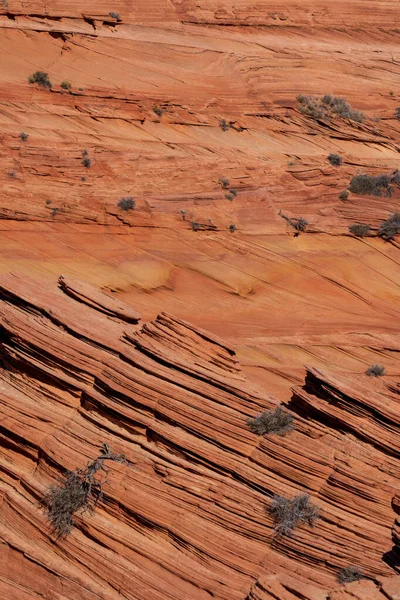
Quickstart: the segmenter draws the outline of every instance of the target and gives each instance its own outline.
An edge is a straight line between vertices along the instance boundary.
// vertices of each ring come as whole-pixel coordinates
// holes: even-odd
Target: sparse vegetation
[[[233,200],[235,196],[230,192],[229,192],[225,194],[225,198],[226,198],[231,201]]]
[[[366,174],[360,174],[354,176],[350,182],[349,189],[352,193],[360,195],[370,195],[379,197],[383,195],[387,197],[390,197],[392,193],[392,188],[390,184],[394,181],[396,184],[396,182],[391,175],[383,175],[373,176]]]
[[[200,228],[200,224],[194,221],[193,220],[190,224],[191,227],[193,231],[198,231]]]
[[[385,370],[384,366],[376,364],[375,365],[371,365],[366,371],[366,375],[373,377],[377,377],[381,376],[385,374]]]
[[[342,190],[339,195],[339,199],[344,201],[348,199],[349,195],[349,191],[347,190]]]
[[[219,123],[219,125],[222,130],[222,131],[226,131],[230,129],[231,125],[225,119],[221,119]]]
[[[13,170],[8,172],[8,177],[11,178],[15,178],[16,176],[15,170],[14,172]]]
[[[255,433],[259,435],[272,434],[283,436],[294,430],[294,416],[288,412],[279,405],[273,410],[265,411],[253,418],[248,418],[247,423],[253,433]]]
[[[296,495],[292,500],[279,495],[274,495],[269,511],[276,524],[274,532],[278,536],[286,535],[291,536],[294,530],[302,524],[307,523],[312,527],[320,515],[320,511],[318,507],[311,502],[308,494],[305,493]]]
[[[156,105],[153,105],[153,111],[157,116],[161,117],[163,115],[163,111],[160,106]]]
[[[121,454],[115,454],[111,452],[107,444],[103,443],[100,455],[94,460],[87,463],[86,467],[81,468],[74,471],[68,471],[59,479],[59,483],[50,487],[42,502],[50,522],[52,532],[58,537],[64,537],[69,534],[74,524],[74,518],[75,513],[88,511],[92,512],[103,497],[103,486],[106,481],[108,470],[104,465],[105,460],[109,460],[122,463],[126,463],[125,455]],[[105,473],[105,478],[101,476],[96,476],[100,471]]]
[[[229,229],[231,233],[234,233],[236,230],[236,225],[234,224],[230,224]]]
[[[27,133],[23,132],[22,131],[19,135],[20,139],[24,142],[27,141],[27,140],[29,136]]]
[[[118,205],[118,206],[121,210],[126,211],[134,209],[136,205],[136,203],[132,196],[128,196],[130,197],[124,197],[119,200]]]
[[[82,152],[82,157],[84,157],[88,156],[89,153],[87,149],[84,149]]]
[[[352,109],[345,98],[337,97],[328,94],[319,99],[315,97],[304,95],[297,96],[300,112],[309,116],[315,119],[325,119],[330,118],[333,113],[343,118],[362,123],[365,119],[364,114],[358,110]]]
[[[82,165],[87,168],[90,168],[92,163],[91,159],[88,157],[84,157],[82,161]]]
[[[301,217],[296,217],[290,218],[286,216],[281,212],[283,211],[279,211],[279,216],[280,216],[288,222],[296,231],[297,235],[301,232],[304,232],[307,226],[308,226],[308,222],[305,218]]]
[[[235,189],[231,189],[230,192],[235,198],[237,195],[237,190]]]
[[[378,230],[378,236],[387,241],[393,240],[396,235],[400,232],[400,213],[397,212],[392,215],[386,220],[381,223]]]
[[[56,207],[54,208],[53,208],[51,212],[51,216],[55,217],[59,211],[60,209]]]
[[[120,13],[112,11],[110,11],[109,14],[110,17],[118,21],[120,21],[121,20]]]
[[[360,580],[365,578],[362,571],[360,567],[356,566],[348,566],[342,568],[338,573],[337,577],[337,581],[341,584],[349,583]]]
[[[53,203],[52,202],[50,199],[47,199],[45,203],[47,204],[45,205],[49,205]]]
[[[341,156],[335,153],[330,153],[327,158],[331,165],[334,166],[340,166],[343,162]]]
[[[229,180],[225,177],[221,177],[219,181],[222,187],[224,188],[228,188],[229,186]]]
[[[395,118],[399,120],[400,120],[400,107],[398,107],[397,109],[396,107],[395,114]]]
[[[357,224],[350,225],[349,229],[350,233],[351,233],[357,237],[365,237],[369,234],[370,230],[369,226],[365,224]]]
[[[65,80],[61,82],[60,87],[65,90],[69,91],[72,87],[72,85],[69,81]]]
[[[28,78],[29,83],[32,84],[36,83],[40,86],[48,89],[52,89],[52,85],[46,72],[37,71]]]
[[[186,217],[187,211],[185,209],[179,209],[179,213],[181,214],[182,218],[185,222],[186,219]]]

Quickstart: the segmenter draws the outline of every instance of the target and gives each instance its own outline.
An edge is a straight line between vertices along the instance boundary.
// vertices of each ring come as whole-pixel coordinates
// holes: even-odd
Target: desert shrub
[[[51,203],[53,202],[49,199],[47,199],[45,203],[47,205],[53,204]]]
[[[353,193],[360,195],[365,195],[382,196],[383,194],[386,196],[391,196],[391,188],[390,184],[392,180],[391,176],[387,175],[372,176],[367,174],[361,174],[353,176],[348,189]]]
[[[320,511],[318,507],[311,502],[309,494],[303,493],[295,496],[292,500],[279,495],[274,495],[269,511],[276,524],[274,530],[276,535],[280,536],[284,535],[291,536],[294,530],[300,525],[306,523],[312,527],[320,515]]]
[[[93,511],[103,496],[103,486],[106,481],[104,477],[97,475],[101,471],[107,476],[108,470],[104,465],[104,461],[108,460],[126,463],[125,455],[112,453],[107,444],[103,444],[101,454],[94,460],[87,463],[86,467],[81,468],[74,471],[67,471],[59,480],[58,484],[50,486],[42,501],[49,520],[52,532],[58,537],[64,537],[69,534],[74,524],[74,515],[79,512]]]
[[[55,217],[58,213],[60,210],[60,209],[56,207],[54,208],[53,208],[51,212],[51,216]]]
[[[230,192],[229,192],[225,194],[225,198],[226,198],[231,201],[233,200],[235,196]]]
[[[260,435],[269,434],[276,434],[282,436],[290,432],[294,429],[294,416],[288,412],[279,405],[273,410],[265,411],[253,418],[248,418],[247,423],[253,433]]]
[[[219,181],[222,187],[224,188],[228,188],[229,186],[229,180],[225,177],[221,177]]]
[[[84,157],[82,161],[82,165],[87,168],[90,168],[92,163],[91,159],[87,157]]]
[[[340,200],[347,200],[349,196],[349,191],[347,190],[342,190],[338,196]]]
[[[159,106],[155,104],[153,107],[153,111],[157,116],[161,117],[163,115],[163,111]]]
[[[385,371],[385,369],[382,365],[374,364],[376,365],[371,365],[366,371],[366,375],[373,377],[378,377],[384,375]]]
[[[82,176],[81,179],[82,182],[85,182],[86,181],[86,177],[84,176]]]
[[[294,228],[297,231],[305,231],[306,228],[308,224],[308,221],[302,217],[298,218],[293,218],[291,219],[291,223]]]
[[[339,166],[341,165],[343,161],[340,155],[339,155],[335,153],[330,153],[327,158],[331,165],[334,166]]]
[[[120,13],[112,11],[110,11],[109,14],[110,17],[118,21],[120,21],[121,20]]]
[[[321,119],[327,116],[327,110],[325,106],[320,103],[317,99],[311,96],[303,95],[298,95],[297,98],[299,105],[298,107],[300,112],[309,116],[315,119]]]
[[[342,118],[347,118],[356,122],[362,122],[366,119],[364,115],[361,111],[353,109],[351,107],[345,98],[337,97],[327,94],[319,99],[313,96],[301,95],[297,96],[300,112],[316,119],[323,119],[329,117],[332,113],[336,114]]]
[[[360,580],[365,578],[362,571],[360,567],[356,566],[347,566],[340,569],[337,576],[337,580],[340,584],[349,583]]]
[[[82,157],[84,157],[88,156],[89,152],[88,149],[84,149],[82,152]]]
[[[14,177],[15,179],[16,175],[15,171],[11,170],[13,171],[9,171],[8,173],[8,177],[13,179]]]
[[[378,230],[378,235],[382,238],[387,241],[391,241],[400,231],[400,213],[395,213],[386,220],[381,223]]]
[[[27,141],[27,140],[29,136],[27,133],[23,132],[22,131],[19,135],[20,139],[24,142]]]
[[[230,125],[225,119],[221,119],[219,123],[219,125],[223,132],[229,130],[230,126]]]
[[[62,81],[60,85],[62,89],[68,90],[69,91],[72,87],[71,83],[69,81],[65,80],[63,81]]]
[[[395,118],[399,120],[400,120],[400,107],[398,107],[397,109],[396,107],[395,114]]]
[[[236,225],[234,224],[230,224],[229,229],[231,233],[234,233],[236,230]]]
[[[234,197],[236,197],[238,192],[237,191],[236,189],[231,189],[230,192]]]
[[[190,224],[191,227],[193,231],[198,231],[200,228],[200,224],[194,221],[193,220]]]
[[[33,84],[36,83],[40,86],[44,87],[49,89],[53,87],[46,72],[37,71],[28,78],[29,83]]]
[[[127,211],[135,208],[136,204],[132,196],[128,196],[130,197],[124,197],[120,199],[118,203],[118,207],[122,209],[123,211]]]
[[[357,224],[350,225],[349,229],[350,233],[358,237],[364,237],[368,235],[370,231],[370,227],[368,225],[364,224]]]
[[[185,209],[179,209],[179,213],[181,214],[182,218],[185,222],[186,219],[186,217],[187,211]]]

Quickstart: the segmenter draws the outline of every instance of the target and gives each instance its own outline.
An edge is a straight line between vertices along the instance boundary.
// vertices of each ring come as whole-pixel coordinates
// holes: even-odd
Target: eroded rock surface
[[[15,274],[0,278],[2,440],[1,517],[4,560],[2,564],[2,594],[6,599],[17,591],[20,597],[99,598],[207,598],[260,600],[303,598],[318,600],[348,598],[397,599],[400,579],[396,574],[399,554],[395,547],[397,527],[393,529],[400,462],[396,447],[399,437],[399,398],[381,381],[375,391],[364,392],[358,378],[338,377],[310,369],[303,388],[295,388],[289,407],[296,417],[296,430],[288,436],[258,437],[249,431],[245,419],[277,404],[277,400],[246,379],[232,349],[220,339],[171,315],[162,313],[153,321],[142,325],[126,323],[125,317],[133,311],[119,303],[117,311],[110,311],[112,298],[103,298],[86,284],[79,290],[97,303],[82,303],[81,294],[69,295],[69,287],[47,284]],[[103,501],[93,514],[80,514],[69,538],[56,540],[50,535],[48,522],[38,503],[47,488],[64,470],[79,467],[95,456],[102,442],[127,456],[129,465],[113,464]],[[301,526],[292,537],[275,538],[268,510],[273,493],[292,496],[306,490],[323,512],[315,527]],[[361,563],[367,580],[340,587],[334,579],[342,566]],[[392,445],[384,441],[391,434]]]

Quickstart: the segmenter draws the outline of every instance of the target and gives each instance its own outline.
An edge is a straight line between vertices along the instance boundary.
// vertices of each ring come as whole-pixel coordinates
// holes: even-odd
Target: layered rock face
[[[0,595],[6,599],[253,600],[399,600],[400,507],[399,492],[399,237],[387,243],[376,235],[383,220],[400,209],[399,185],[379,195],[344,194],[354,174],[392,175],[399,169],[399,37],[397,0],[216,2],[184,0],[125,1],[0,0],[0,310],[1,524]],[[80,514],[69,538],[55,540],[40,504],[46,491],[66,469],[80,468],[97,456],[103,443],[127,457],[128,465],[112,463],[102,502],[93,514]],[[269,510],[274,493],[290,497],[306,491],[322,512],[314,528],[303,525],[290,537],[276,538]],[[283,401],[295,418],[296,430],[287,437],[254,435],[245,420]],[[319,99],[326,94],[343,97],[365,116],[359,121],[335,114],[322,118],[297,101],[300,94]],[[336,578],[340,568],[359,565],[367,579],[339,586]],[[348,232],[353,223],[369,224],[371,236],[359,239]],[[48,73],[52,87],[27,83],[36,70]],[[383,378],[368,378],[364,371],[375,362],[386,366]],[[291,218],[308,220],[306,231],[296,235]],[[326,159],[330,153],[339,153],[343,164],[335,167]],[[128,211],[118,205],[124,197],[134,203]]]
[[[59,286],[12,274],[0,278],[1,317],[2,487],[1,515],[3,551],[1,590],[3,598],[92,598],[257,599],[398,598],[400,579],[396,574],[399,557],[397,527],[392,530],[395,513],[391,505],[399,486],[399,394],[380,381],[367,390],[359,377],[339,377],[309,369],[304,386],[294,388],[289,407],[295,417],[296,430],[286,436],[257,436],[246,426],[246,420],[278,402],[244,376],[233,350],[220,339],[172,315],[161,313],[155,320],[141,325],[139,315],[131,308],[77,280],[60,276]],[[93,514],[78,514],[73,532],[65,539],[55,539],[39,503],[48,488],[65,470],[80,467],[96,456],[102,443],[127,457],[128,464],[112,464],[102,500]],[[291,537],[276,537],[268,510],[274,493],[293,498],[299,492],[308,492],[322,513],[314,527],[300,526]],[[368,579],[339,587],[335,579],[341,567],[359,564]]]

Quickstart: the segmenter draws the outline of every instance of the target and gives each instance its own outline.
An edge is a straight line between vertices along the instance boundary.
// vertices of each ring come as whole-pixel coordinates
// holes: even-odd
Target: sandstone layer
[[[1,428],[0,514],[2,543],[0,592],[5,599],[109,599],[366,600],[400,599],[399,390],[399,237],[388,243],[376,236],[379,224],[400,207],[400,190],[395,185],[391,196],[339,196],[356,173],[389,174],[399,167],[399,47],[398,2],[303,0],[226,2],[161,0],[138,2],[0,1],[0,185],[0,286]],[[104,500],[93,515],[83,514],[68,539],[55,541],[39,503],[45,491],[65,469],[75,469],[95,457],[103,441],[127,456],[130,465],[113,464]],[[293,495],[306,490],[323,511],[314,528],[301,527],[292,538],[275,539],[268,510],[273,494]],[[299,111],[298,94],[343,96],[366,117],[361,124],[345,118],[314,119]],[[247,429],[246,419],[283,401],[296,418],[296,431],[289,436],[260,438]],[[335,578],[340,567],[360,564],[367,579],[340,587]],[[281,214],[308,220],[307,231],[297,236]],[[349,234],[348,225],[367,222],[373,236],[360,239]],[[48,72],[51,90],[27,82],[36,70]],[[385,365],[385,377],[368,379],[364,370],[376,362]],[[133,196],[136,208],[125,212],[117,206],[121,198]],[[343,157],[343,165],[334,168],[326,159],[332,151]]]

